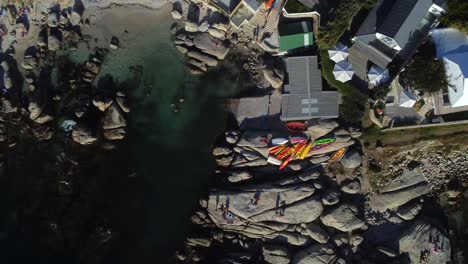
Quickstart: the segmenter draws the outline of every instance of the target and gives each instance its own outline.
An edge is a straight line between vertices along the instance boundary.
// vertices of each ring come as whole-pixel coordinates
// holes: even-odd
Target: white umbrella
[[[387,69],[383,69],[378,66],[374,65],[373,65],[369,71],[368,74],[369,83],[373,85],[378,85],[385,82],[390,78],[389,73]]]
[[[348,50],[346,46],[339,42],[330,50],[328,50],[328,52],[330,59],[336,62],[339,62],[345,60],[349,55]]]
[[[399,100],[399,106],[409,108],[413,107],[416,102],[416,98],[415,96],[410,90],[402,89],[400,93]]]
[[[352,68],[352,65],[345,61],[341,61],[341,62],[336,63],[333,70],[333,74],[336,80],[337,80],[344,83],[352,79],[352,77],[354,74],[354,72]]]

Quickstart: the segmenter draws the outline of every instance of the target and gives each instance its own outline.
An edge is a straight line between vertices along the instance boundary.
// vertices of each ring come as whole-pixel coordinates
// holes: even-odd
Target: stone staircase
[[[434,106],[433,101],[429,99],[425,99],[425,103],[417,113],[421,119],[422,120],[424,120],[426,118],[426,114],[428,113],[432,110]]]

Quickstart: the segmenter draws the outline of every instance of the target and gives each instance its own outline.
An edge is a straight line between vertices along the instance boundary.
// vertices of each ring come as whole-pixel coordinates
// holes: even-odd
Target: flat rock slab
[[[350,141],[348,142],[344,142],[338,143],[340,142],[335,142],[327,146],[320,149],[310,151],[307,155],[307,157],[311,157],[317,155],[325,154],[337,151],[342,148],[348,147],[354,144],[354,142]]]
[[[218,225],[222,225],[226,223],[221,210],[222,205],[228,208],[230,212],[234,215],[233,224],[242,224],[246,221],[242,219],[248,219],[252,217],[271,210],[273,211],[281,206],[287,206],[313,195],[316,189],[313,186],[304,184],[300,185],[277,188],[270,186],[253,186],[248,189],[244,189],[239,191],[222,191],[210,193],[208,203],[208,212],[213,222]]]
[[[251,217],[250,216],[249,220],[255,222],[260,222],[273,221],[283,223],[293,224],[297,224],[309,222],[313,221],[318,218],[323,211],[323,206],[320,197],[316,195],[287,206],[280,206],[279,210],[282,212],[282,215],[278,215],[278,209],[273,209]]]
[[[327,226],[329,226],[344,232],[348,232],[362,227],[366,224],[362,220],[358,218],[358,210],[356,206],[349,204],[342,204],[325,212],[321,217],[322,223]]]
[[[194,45],[203,52],[216,57],[221,60],[224,59],[229,51],[229,48],[227,44],[223,41],[207,33],[200,33],[195,36],[194,41]]]
[[[294,256],[291,262],[293,264],[330,264],[337,260],[337,257],[333,249],[330,245],[324,244],[316,244],[312,246],[298,252]]]
[[[383,212],[389,209],[395,208],[405,204],[410,201],[416,198],[426,194],[430,192],[430,188],[429,184],[425,181],[423,176],[419,169],[416,169],[412,171],[405,170],[403,174],[392,181],[384,190],[381,194],[372,194],[370,201],[370,205],[372,209],[378,211]]]
[[[441,232],[438,228],[422,220],[417,220],[404,232],[400,236],[398,240],[398,246],[401,254],[408,254],[411,263],[420,263],[421,252],[427,251],[428,257],[428,261],[423,263],[432,264],[449,263],[451,259],[451,254],[450,241],[445,232]]]
[[[420,169],[416,168],[412,170],[404,170],[402,174],[391,181],[388,185],[383,188],[382,192],[389,192],[398,190],[406,188],[417,184],[421,182],[425,182],[425,179]]]

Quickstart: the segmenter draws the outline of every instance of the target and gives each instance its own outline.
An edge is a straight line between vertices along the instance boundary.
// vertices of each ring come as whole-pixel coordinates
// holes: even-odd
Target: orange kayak
[[[331,159],[330,157],[330,162],[334,162],[339,160],[344,154],[346,152],[346,148],[342,148],[340,149],[332,155]]]
[[[282,159],[283,155],[284,156],[290,151],[291,147],[287,147],[281,151],[277,156],[277,158]]]
[[[284,145],[280,145],[278,146],[270,147],[269,150],[270,153],[274,153],[280,149],[284,147]]]
[[[288,163],[292,160],[292,156],[289,156],[282,164],[279,168],[279,170],[281,170],[286,167]]]

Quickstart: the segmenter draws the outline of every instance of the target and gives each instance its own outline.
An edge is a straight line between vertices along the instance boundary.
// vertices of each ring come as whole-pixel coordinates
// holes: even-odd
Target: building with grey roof
[[[445,12],[443,1],[439,0],[379,0],[377,4],[371,11],[363,23],[358,30],[353,40],[354,44],[349,50],[350,54],[348,59],[353,66],[356,76],[362,80],[366,80],[367,71],[373,63],[383,69],[387,68],[389,64],[397,58],[404,63],[408,61],[428,34],[429,30],[435,26],[438,18]]]
[[[229,17],[231,24],[237,28],[241,27],[245,23],[249,22],[255,15],[259,10],[262,4],[261,4],[260,0],[209,0],[210,6],[220,11]]]
[[[305,56],[301,57],[290,57],[286,58],[287,82],[284,87],[284,93],[282,94],[281,113],[281,121],[305,120],[315,118],[335,118],[339,116],[338,107],[340,99],[340,94],[336,91],[323,91],[321,71],[318,65],[318,58],[315,56]]]

